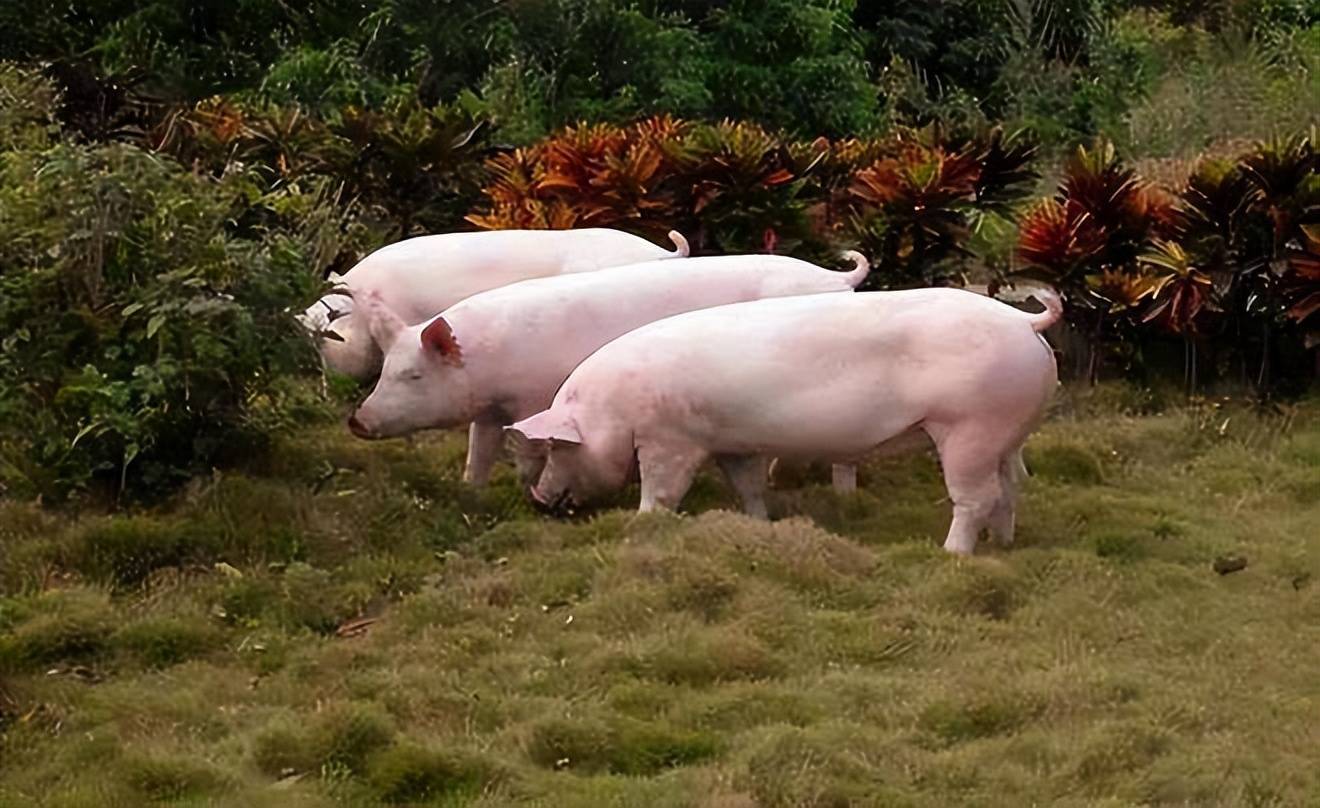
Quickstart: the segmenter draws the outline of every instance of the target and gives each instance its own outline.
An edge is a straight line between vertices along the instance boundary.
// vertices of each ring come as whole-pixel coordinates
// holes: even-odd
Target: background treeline
[[[0,492],[60,496],[106,482],[110,491],[163,491],[227,456],[251,453],[275,430],[324,410],[315,355],[288,315],[314,298],[328,270],[344,271],[374,247],[410,235],[470,228],[612,226],[656,237],[678,226],[701,252],[777,251],[828,262],[840,248],[858,247],[874,259],[873,288],[969,283],[999,285],[1028,276],[1057,284],[1070,299],[1065,371],[1076,377],[1168,378],[1192,391],[1226,383],[1265,396],[1297,393],[1315,379],[1320,283],[1320,7],[1318,0],[1122,2],[1118,0],[933,0],[929,2],[524,0],[501,2],[12,2],[0,6],[0,357]]]

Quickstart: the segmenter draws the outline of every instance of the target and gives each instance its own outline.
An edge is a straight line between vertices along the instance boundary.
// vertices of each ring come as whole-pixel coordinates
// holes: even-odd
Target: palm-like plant
[[[1241,172],[1256,190],[1256,198],[1272,225],[1272,260],[1280,258],[1289,240],[1295,236],[1297,226],[1320,223],[1320,155],[1311,136],[1292,136],[1263,142],[1241,160]]]
[[[516,149],[511,152],[495,155],[486,161],[485,168],[490,178],[481,191],[488,199],[488,213],[468,213],[466,220],[482,229],[550,229],[544,205],[536,197],[538,175],[542,172],[536,149]]]
[[[1172,198],[1144,180],[1120,160],[1112,144],[1101,140],[1091,148],[1081,147],[1064,163],[1064,175],[1055,198],[1033,208],[1021,222],[1017,255],[1025,267],[1019,274],[1050,282],[1072,300],[1074,316],[1090,341],[1087,375],[1093,381],[1097,378],[1100,349],[1115,328],[1127,327],[1137,301],[1149,293],[1147,274],[1138,259],[1154,242],[1173,232],[1177,217]]]
[[[1197,338],[1201,332],[1204,315],[1214,308],[1214,284],[1210,276],[1195,265],[1192,257],[1176,242],[1156,241],[1151,251],[1142,256],[1141,263],[1152,270],[1149,293],[1152,303],[1143,317],[1143,322],[1153,322],[1182,337],[1184,344],[1184,380],[1189,393],[1195,389],[1197,381]]]
[[[1018,257],[1027,268],[1020,274],[1042,280],[1064,289],[1082,288],[1086,275],[1096,268],[1094,264],[1106,247],[1106,234],[1090,213],[1074,200],[1045,199],[1038,203],[1027,212],[1019,224]]]
[[[686,129],[685,124],[668,117],[658,117],[624,127],[604,124],[570,127],[535,146],[490,158],[485,165],[492,178],[483,191],[489,201],[489,213],[468,215],[467,220],[483,228],[561,228],[616,225],[625,222],[635,229],[659,234],[674,226],[675,204],[667,183],[676,169],[668,153],[672,144]]]
[[[1320,226],[1309,225],[1302,227],[1302,243],[1288,254],[1288,269],[1281,282],[1286,316],[1298,324],[1305,332],[1308,346],[1314,348],[1320,345]],[[1320,362],[1319,354],[1316,362]]]
[[[1113,266],[1128,265],[1135,260],[1151,226],[1148,217],[1150,199],[1144,192],[1145,184],[1136,173],[1119,159],[1112,143],[1100,140],[1091,150],[1081,145],[1065,163],[1063,179],[1059,188],[1059,198],[1073,202],[1088,214],[1106,237],[1105,261]]]
[[[1142,256],[1141,263],[1152,270],[1149,293],[1153,303],[1144,316],[1145,322],[1156,322],[1174,333],[1186,336],[1196,335],[1200,329],[1200,317],[1214,306],[1214,289],[1212,280],[1208,274],[1194,264],[1193,258],[1176,242],[1155,241],[1152,251]]]
[[[242,157],[248,135],[248,116],[242,107],[223,97],[213,97],[199,102],[193,106],[176,108],[165,115],[146,134],[146,144],[152,150],[167,153],[196,170],[206,169],[216,174],[223,174],[233,159]]]
[[[974,142],[980,169],[975,187],[975,207],[980,212],[1008,216],[1015,205],[1028,196],[1039,175],[1033,164],[1039,149],[1038,143],[1023,131],[1006,135],[1001,128],[996,128]]]
[[[275,182],[294,180],[301,176],[322,170],[329,165],[337,145],[324,124],[318,119],[309,115],[298,106],[268,107],[249,114],[246,124],[246,138],[250,144],[248,154],[275,170]]]
[[[1171,198],[1144,181],[1119,160],[1111,143],[1102,141],[1092,148],[1080,147],[1064,164],[1064,175],[1054,199],[1033,209],[1022,222],[1018,253],[1029,273],[1051,281],[1065,291],[1085,295],[1085,276],[1107,270],[1135,270],[1138,257],[1152,238],[1160,237],[1174,226],[1175,211]]]
[[[977,150],[969,148],[953,151],[911,142],[896,156],[883,158],[856,172],[847,193],[853,212],[852,229],[862,245],[861,249],[897,275],[895,282],[900,285],[932,285],[945,280],[942,263],[962,251],[972,229],[967,214],[976,200],[981,171]]]
[[[714,125],[693,127],[684,136],[669,142],[667,152],[675,167],[674,182],[682,211],[696,223],[696,239],[701,248],[729,251],[792,249],[811,236],[806,214],[809,200],[803,197],[807,188],[806,175],[816,162],[811,160],[804,165],[782,140],[753,123],[724,121]]]
[[[1248,187],[1249,205],[1244,216],[1231,275],[1234,301],[1233,310],[1239,314],[1239,330],[1251,320],[1260,333],[1260,360],[1256,380],[1258,390],[1265,392],[1271,385],[1271,358],[1278,319],[1287,306],[1280,280],[1288,273],[1287,253],[1305,240],[1303,228],[1320,222],[1320,157],[1316,151],[1314,130],[1310,135],[1278,138],[1259,143],[1238,161],[1238,169]]]
[[[334,131],[350,146],[338,174],[349,177],[362,197],[381,207],[397,227],[399,237],[408,237],[418,222],[438,227],[456,217],[468,204],[477,182],[477,169],[486,148],[480,137],[485,123],[459,108],[440,106],[429,108],[413,103],[401,103],[376,112],[350,107],[343,110]]]
[[[1182,193],[1178,214],[1177,228],[1182,239],[1195,243],[1214,257],[1216,266],[1225,263],[1240,246],[1243,229],[1253,204],[1259,197],[1260,193],[1257,187],[1237,165],[1228,160],[1203,160],[1192,172]]]

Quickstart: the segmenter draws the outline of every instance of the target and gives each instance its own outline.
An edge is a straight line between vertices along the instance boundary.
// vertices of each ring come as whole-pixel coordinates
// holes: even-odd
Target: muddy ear
[[[384,302],[378,292],[373,291],[367,298],[365,308],[367,316],[369,333],[383,352],[388,352],[402,331],[407,327],[403,320]]]
[[[461,348],[448,323],[442,316],[438,316],[424,328],[420,336],[423,347],[438,354],[445,361],[457,367],[463,367],[462,353]]]
[[[582,444],[582,438],[576,423],[571,417],[561,412],[550,409],[537,414],[505,428],[506,434],[512,435],[515,440],[540,441],[553,441],[572,444]]]

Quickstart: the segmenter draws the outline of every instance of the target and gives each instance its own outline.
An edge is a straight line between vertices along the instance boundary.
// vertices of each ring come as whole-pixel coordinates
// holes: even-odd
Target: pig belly
[[[814,460],[845,461],[862,455],[879,445],[896,439],[912,430],[925,417],[925,409],[912,402],[899,399],[885,400],[874,395],[861,395],[829,385],[827,389],[783,395],[771,403],[750,401],[719,413],[719,417],[702,423],[703,418],[688,421],[687,430],[694,442],[715,454],[765,454],[792,460]]]
[[[1020,430],[1037,415],[1052,383],[1052,358],[1034,334],[1017,323],[985,343],[956,352],[936,339],[909,333],[903,351],[877,352],[874,345],[894,342],[888,339],[873,341],[868,352],[852,336],[817,354],[767,342],[763,358],[705,365],[689,353],[685,378],[653,409],[657,433],[676,428],[694,443],[716,453],[762,453],[790,459],[848,460],[922,427],[937,431],[955,425],[981,424],[989,432]]]

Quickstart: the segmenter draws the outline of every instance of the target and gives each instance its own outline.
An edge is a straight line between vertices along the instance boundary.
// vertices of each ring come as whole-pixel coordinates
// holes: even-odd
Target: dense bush
[[[8,135],[13,145],[0,164],[0,409],[0,483],[27,492],[59,493],[86,486],[96,478],[112,478],[119,487],[165,488],[223,454],[241,452],[290,412],[300,393],[287,382],[315,357],[288,315],[289,306],[306,299],[318,284],[307,258],[314,248],[306,227],[281,221],[279,206],[296,206],[304,192],[291,188],[276,196],[259,195],[245,173],[234,172],[217,179],[187,172],[176,163],[127,144],[84,145],[62,140],[41,144],[39,113],[26,134]]]
[[[664,117],[620,127],[605,124],[569,128],[533,146],[491,158],[485,208],[467,219],[482,228],[616,226],[659,237],[675,226],[690,236],[697,252],[793,252],[828,260],[839,242],[860,248],[879,264],[869,283],[879,288],[939,283],[957,274],[956,259],[967,255],[966,245],[980,216],[1005,212],[1028,191],[1036,176],[1030,164],[1035,148],[1028,138],[1007,138],[997,129],[972,138],[952,139],[935,130],[897,131],[885,139],[795,141],[747,122],[691,123]]]
[[[1230,376],[1232,363],[1264,393],[1272,389],[1272,366],[1279,354],[1315,345],[1320,334],[1314,314],[1320,306],[1315,237],[1320,220],[1320,158],[1315,133],[1260,142],[1234,160],[1203,159],[1173,194],[1144,179],[1119,159],[1111,143],[1080,149],[1065,165],[1057,195],[1038,204],[1022,219],[1018,252],[1027,273],[1064,289],[1074,306],[1072,318],[1090,337],[1088,375],[1095,379],[1102,345],[1109,343],[1125,352],[1129,365],[1140,346],[1137,330],[1148,324],[1183,338],[1186,354],[1188,387],[1196,387],[1197,347],[1211,348],[1217,376]]]

